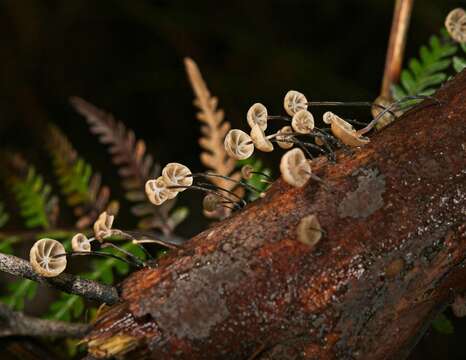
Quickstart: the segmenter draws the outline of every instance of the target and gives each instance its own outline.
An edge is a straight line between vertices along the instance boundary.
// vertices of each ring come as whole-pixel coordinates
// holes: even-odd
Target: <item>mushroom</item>
[[[316,215],[312,214],[302,218],[299,223],[297,227],[297,232],[298,240],[302,243],[308,245],[312,247],[318,243],[322,236],[322,232],[321,227]]]
[[[377,118],[381,112],[385,110],[383,107],[388,108],[392,103],[389,99],[383,96],[378,96],[374,102],[374,104],[371,109],[371,112],[374,118]],[[386,126],[395,120],[395,116],[391,112],[387,111],[378,119],[376,126],[378,130]],[[378,106],[375,105],[380,105]]]
[[[254,144],[253,144],[250,136],[244,132],[238,129],[233,129],[228,132],[225,138],[224,142],[225,150],[229,156],[238,160],[243,160],[249,158],[253,154],[254,150]]]
[[[445,26],[448,32],[452,39],[460,43],[466,43],[466,11],[461,8],[456,8],[451,11],[446,18],[445,22]]]
[[[105,210],[104,212],[100,214],[98,218],[95,222],[93,226],[94,234],[96,239],[102,242],[104,238],[112,235],[112,231],[111,228],[113,224],[114,219],[114,215],[109,215]]]
[[[80,252],[90,252],[91,250],[91,243],[87,237],[83,234],[82,233],[78,233],[72,237],[71,243],[73,251]]]
[[[150,202],[156,205],[160,205],[167,200],[175,197],[178,192],[172,190],[167,188],[166,180],[161,176],[156,179],[152,179],[147,181],[145,185],[145,191],[148,198]]]
[[[184,165],[179,163],[169,163],[163,168],[162,173],[162,177],[165,182],[167,187],[174,186],[180,186],[183,188],[169,188],[168,190],[173,193],[181,192],[193,184],[193,178],[190,169]],[[169,198],[173,194],[167,193],[167,197]]]
[[[252,165],[247,164],[243,166],[242,166],[241,170],[241,174],[243,179],[248,180],[252,178],[253,173],[254,169]]]
[[[284,101],[284,108],[287,113],[291,116],[295,115],[298,111],[302,110],[306,110],[308,105],[308,102],[304,94],[294,90],[289,90],[285,96]]]
[[[46,277],[55,277],[62,273],[65,269],[67,264],[66,253],[64,246],[59,242],[53,239],[44,238],[35,242],[30,251],[30,262],[35,272],[40,275]]]
[[[221,203],[221,199],[216,195],[211,193],[206,195],[203,199],[203,210],[206,212],[211,213],[216,211],[220,205]]]
[[[326,112],[323,116],[323,120],[326,124],[330,124],[333,135],[340,140],[343,144],[354,147],[363,145],[368,144],[370,140],[366,137],[361,136],[353,127],[353,126],[335,114],[331,112]]]
[[[278,146],[283,149],[288,149],[292,148],[294,144],[291,140],[291,135],[286,136],[286,134],[293,134],[293,130],[291,126],[283,126],[278,132],[276,138]]]
[[[291,124],[292,124],[292,128],[297,132],[301,134],[310,134],[314,128],[314,120],[313,116],[309,111],[305,110],[301,110],[297,112],[293,115],[293,116]]]
[[[283,155],[280,162],[280,168],[281,174],[284,180],[290,185],[297,187],[301,187],[308,181],[311,176],[311,168],[308,160],[301,149],[296,148],[291,150],[290,150]]]
[[[263,104],[259,103],[254,103],[249,109],[247,113],[247,121],[249,125],[252,128],[255,124],[259,125],[262,130],[265,131],[267,127],[267,118],[268,116],[267,109]]]
[[[257,124],[252,127],[250,135],[251,139],[253,142],[255,147],[259,150],[265,152],[269,152],[273,151],[274,148],[272,143],[271,143],[269,139],[267,139],[264,132],[259,125],[258,126]]]

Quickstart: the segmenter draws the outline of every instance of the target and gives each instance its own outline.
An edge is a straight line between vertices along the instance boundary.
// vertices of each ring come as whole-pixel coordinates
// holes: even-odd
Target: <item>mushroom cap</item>
[[[91,250],[91,244],[89,240],[85,235],[81,233],[76,233],[73,237],[71,241],[72,249],[73,251],[80,252],[90,252]]]
[[[254,103],[249,109],[247,113],[247,121],[249,125],[252,128],[255,124],[259,125],[262,130],[265,131],[267,127],[267,120],[268,114],[267,109],[263,104],[259,103]]]
[[[146,182],[145,187],[145,191],[148,198],[150,202],[156,205],[160,205],[167,200],[173,198],[179,193],[168,188],[165,179],[161,176],[156,179],[151,179]]]
[[[380,96],[375,99],[374,104],[371,108],[371,113],[374,118],[378,117],[381,112],[385,110],[379,106],[375,106],[375,104],[381,105],[382,106],[386,108],[393,104],[392,103],[388,98],[381,96]],[[395,120],[395,117],[388,111],[386,111],[382,116],[382,117],[378,119],[376,126],[377,129],[380,129],[386,126]],[[398,116],[399,114],[394,113]],[[394,112],[393,110],[392,113]]]
[[[251,179],[252,175],[253,175],[252,173],[254,170],[253,166],[248,164],[247,164],[243,166],[242,166],[241,170],[241,174],[243,179],[247,180]]]
[[[114,219],[114,215],[110,215],[105,211],[100,214],[98,218],[95,222],[93,226],[94,234],[96,239],[100,241],[102,241],[104,237],[111,235],[111,230],[113,223]]]
[[[321,227],[316,215],[312,214],[302,218],[299,223],[297,227],[297,232],[298,240],[302,243],[308,245],[312,247],[318,243],[322,236],[322,232]]]
[[[312,114],[308,111],[306,110],[300,110],[294,114],[291,124],[292,124],[292,128],[297,132],[301,134],[310,134],[314,128],[314,118]]]
[[[281,174],[284,180],[290,185],[297,187],[301,187],[306,184],[310,177],[311,172],[311,168],[308,160],[305,156],[302,150],[298,148],[293,149],[288,151],[282,156],[280,163],[280,168]]]
[[[44,238],[35,242],[30,251],[30,262],[35,272],[40,275],[46,277],[54,277],[59,275],[65,270],[67,263],[66,256],[54,257],[57,255],[65,254],[66,252],[64,246],[59,242],[53,239]]]
[[[243,160],[249,158],[253,154],[254,150],[254,145],[252,141],[250,136],[246,133],[238,129],[233,129],[228,132],[225,138],[224,142],[225,150],[229,156],[238,160]]]
[[[446,18],[445,22],[445,26],[448,32],[452,39],[460,43],[466,43],[466,11],[461,8],[456,8],[451,11]]]
[[[162,177],[167,187],[174,186],[179,186],[188,187],[193,184],[193,179],[190,169],[186,166],[182,164],[178,163],[169,163],[162,169]],[[187,189],[185,188],[170,188],[166,189],[173,193],[181,192]],[[169,199],[172,194],[167,194],[167,196]]]
[[[210,193],[203,198],[203,210],[208,213],[212,213],[216,211],[221,203],[221,200],[217,195]]]
[[[250,135],[251,139],[253,142],[255,147],[259,150],[265,152],[269,152],[273,151],[274,148],[272,143],[266,137],[264,132],[259,125],[258,126],[257,124],[252,127]]]
[[[284,136],[284,135],[293,133],[293,130],[291,126],[283,126],[278,132],[279,135],[276,136],[277,143],[281,149],[289,149],[293,147],[294,143],[289,140],[291,140],[291,136]]]
[[[334,136],[340,140],[343,144],[354,147],[364,145],[370,142],[369,138],[359,135],[352,125],[341,118],[335,114],[331,112],[326,112],[323,116],[324,122],[331,125],[331,129]]]
[[[288,115],[292,116],[296,113],[301,110],[306,110],[308,106],[308,102],[304,94],[294,90],[289,90],[285,96],[284,101],[284,108]]]

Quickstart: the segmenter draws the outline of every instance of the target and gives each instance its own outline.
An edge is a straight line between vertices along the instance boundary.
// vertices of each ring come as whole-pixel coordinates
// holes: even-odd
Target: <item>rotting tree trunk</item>
[[[373,137],[371,143],[351,154],[339,154],[337,164],[329,164],[323,157],[314,162],[313,169],[334,191],[329,191],[312,180],[302,189],[292,188],[278,179],[263,199],[256,201],[240,212],[191,239],[183,250],[172,252],[160,261],[159,267],[137,271],[121,284],[123,302],[110,308],[100,316],[87,338],[90,353],[97,358],[127,352],[128,358],[173,359],[389,359],[401,359],[406,356],[430,321],[457,293],[466,290],[466,101],[466,72],[462,72],[435,94],[442,104],[433,106],[421,106],[408,112],[398,121]],[[300,219],[309,214],[316,214],[325,234],[313,249],[297,241],[296,228]]]

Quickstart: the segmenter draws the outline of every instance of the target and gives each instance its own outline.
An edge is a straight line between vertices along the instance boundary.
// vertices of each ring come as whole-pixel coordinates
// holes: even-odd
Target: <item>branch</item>
[[[13,336],[37,336],[58,337],[62,338],[69,337],[77,338],[81,337],[89,330],[90,326],[86,324],[73,323],[75,324],[58,321],[48,320],[27,316],[20,312],[13,311],[4,304],[0,303],[0,337]]]
[[[81,296],[89,300],[93,300],[109,304],[116,304],[119,300],[119,296],[117,290],[112,286],[103,284],[90,280],[85,279],[69,274],[63,273],[56,277],[52,278],[48,278],[40,276],[34,271],[30,263],[25,260],[12,255],[8,255],[0,253],[0,270],[15,276],[29,279],[39,283],[48,285],[65,292]]]
[[[337,164],[330,163],[323,157],[312,160],[312,169],[333,191],[311,180],[303,188],[292,188],[278,179],[264,197],[188,241],[182,249],[169,253],[159,261],[158,267],[133,272],[122,284],[122,303],[111,307],[97,319],[93,329],[86,337],[89,353],[97,358],[117,357],[171,359],[317,359],[324,360],[345,359],[398,360],[406,357],[433,317],[458,294],[466,289],[466,160],[464,144],[466,137],[466,70],[435,93],[442,105],[420,106],[406,113],[397,121],[372,137],[370,143],[352,153],[337,152]],[[312,214],[316,216],[323,231],[321,240],[313,247],[298,241],[297,229],[301,219]]]

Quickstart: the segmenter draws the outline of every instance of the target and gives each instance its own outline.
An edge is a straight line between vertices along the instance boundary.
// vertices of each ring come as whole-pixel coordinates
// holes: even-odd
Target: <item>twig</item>
[[[32,317],[26,315],[21,312],[14,311],[4,304],[0,303],[0,337],[21,335],[26,336],[33,336],[68,337],[82,337],[89,329],[91,325],[79,323],[68,323],[60,321],[49,320]]]
[[[396,0],[395,8],[393,16],[392,24],[387,52],[383,79],[380,96],[387,99],[391,99],[391,89],[392,85],[398,82],[400,75],[406,41],[406,36],[409,25],[412,8],[414,0]]]
[[[35,281],[39,283],[51,286],[65,292],[81,296],[87,299],[109,304],[113,304],[119,301],[118,293],[115,287],[103,284],[90,280],[85,279],[69,274],[63,273],[56,277],[52,278],[46,278],[39,275],[34,271],[30,263],[25,260],[12,255],[8,255],[0,253],[0,271],[8,273],[12,275],[17,276]]]

